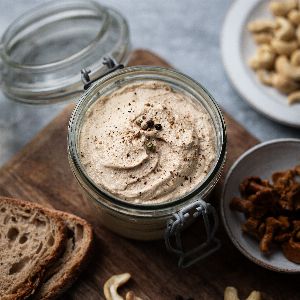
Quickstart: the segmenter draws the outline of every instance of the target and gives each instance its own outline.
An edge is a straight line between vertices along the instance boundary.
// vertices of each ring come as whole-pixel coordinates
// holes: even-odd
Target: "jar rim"
[[[217,103],[208,91],[199,83],[188,76],[182,73],[169,68],[153,66],[134,66],[118,70],[103,77],[87,90],[81,97],[73,111],[69,122],[68,133],[68,150],[69,158],[72,170],[76,178],[78,179],[76,173],[84,180],[85,184],[95,192],[103,197],[109,202],[119,208],[145,212],[168,209],[175,206],[185,204],[206,189],[213,180],[215,178],[219,176],[225,161],[227,139],[225,122],[221,111]],[[80,114],[84,109],[90,99],[92,99],[95,92],[101,85],[113,80],[118,81],[119,77],[126,75],[133,75],[137,73],[147,73],[173,77],[183,81],[199,91],[200,91],[199,95],[206,96],[205,100],[209,100],[212,107],[215,111],[220,127],[221,138],[219,148],[218,155],[210,172],[201,183],[201,184],[191,191],[173,200],[160,203],[150,204],[152,203],[141,204],[129,202],[116,197],[94,183],[85,172],[80,160],[80,156],[77,150],[77,138],[76,133]],[[99,204],[106,205],[101,200],[95,199]]]

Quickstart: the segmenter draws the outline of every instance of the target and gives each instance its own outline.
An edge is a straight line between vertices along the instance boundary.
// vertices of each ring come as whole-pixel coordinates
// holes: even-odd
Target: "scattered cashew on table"
[[[238,298],[238,293],[236,288],[232,287],[226,287],[224,294],[224,300],[240,300],[239,296]],[[252,291],[246,300],[262,300],[261,293],[258,291]]]
[[[266,20],[262,19],[253,21],[248,24],[248,29],[252,34],[254,40],[258,47],[255,54],[249,61],[249,65],[256,73],[258,78],[263,84],[274,87],[280,92],[287,95],[288,104],[300,103],[300,0],[277,0],[270,2],[269,8],[276,20]]]
[[[127,282],[131,277],[132,276],[128,273],[124,273],[124,274],[115,275],[111,277],[105,282],[104,287],[104,293],[106,300],[124,300],[124,298],[118,294],[118,288]],[[136,296],[133,291],[128,291],[125,297],[125,300],[142,300],[142,299]]]
[[[133,291],[130,291],[126,293],[125,299],[121,296],[118,293],[118,288],[128,282],[131,277],[132,276],[128,273],[122,273],[124,274],[114,275],[108,279],[105,283],[103,288],[104,290],[105,299],[108,300],[142,300],[142,299],[136,296]],[[233,287],[226,287],[225,291],[224,292],[224,300],[239,300],[237,289]],[[252,291],[246,300],[262,300],[261,293],[257,291]]]

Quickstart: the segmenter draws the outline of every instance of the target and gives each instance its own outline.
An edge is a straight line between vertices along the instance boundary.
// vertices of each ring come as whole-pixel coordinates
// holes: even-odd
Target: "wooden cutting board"
[[[126,272],[131,272],[133,278],[130,282],[121,292],[132,288],[143,300],[175,299],[177,295],[181,295],[187,300],[190,296],[194,299],[223,299],[223,292],[226,286],[234,286],[239,288],[241,299],[245,299],[252,289],[264,291],[267,299],[300,299],[300,293],[299,276],[274,273],[257,266],[239,253],[230,241],[221,225],[217,235],[222,241],[222,248],[203,262],[188,269],[181,270],[177,268],[175,257],[166,252],[164,241],[148,242],[141,242],[129,240],[113,234],[99,223],[98,217],[82,196],[68,165],[67,154],[67,126],[70,114],[75,105],[71,104],[60,114],[11,160],[0,171],[0,195],[16,197],[37,202],[76,214],[87,219],[93,225],[95,234],[95,253],[90,264],[70,290],[63,295],[62,299],[75,299],[79,300],[104,299],[102,290],[103,284],[111,275]],[[254,137],[225,113],[228,132],[228,155],[225,173],[235,159],[246,150],[258,142]],[[164,60],[145,50],[137,50],[132,53],[130,65],[150,65],[169,66]],[[212,201],[218,209],[221,185],[222,179],[213,193]]]

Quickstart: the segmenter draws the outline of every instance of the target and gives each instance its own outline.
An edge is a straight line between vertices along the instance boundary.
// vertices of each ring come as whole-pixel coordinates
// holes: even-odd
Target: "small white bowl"
[[[274,271],[288,273],[300,273],[300,265],[293,263],[286,259],[280,250],[276,251],[269,256],[263,255],[260,251],[258,241],[242,233],[241,226],[246,220],[243,214],[239,212],[233,211],[229,208],[230,201],[235,196],[240,196],[239,189],[239,185],[244,178],[251,176],[258,176],[264,179],[270,179],[272,174],[277,171],[290,169],[300,164],[300,139],[277,139],[257,145],[246,152],[235,162],[229,171],[226,178],[222,193],[221,208],[221,213],[224,225],[229,236],[235,246],[248,258],[257,264],[263,267]]]

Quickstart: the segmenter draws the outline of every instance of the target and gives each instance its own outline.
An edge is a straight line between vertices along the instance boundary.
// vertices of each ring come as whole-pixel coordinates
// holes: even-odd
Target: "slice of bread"
[[[75,281],[88,258],[92,247],[92,243],[93,235],[91,226],[84,220],[72,214],[61,212],[57,212],[58,216],[65,221],[67,229],[67,238],[65,246],[65,250],[62,255],[50,268],[47,272],[44,283],[39,287],[31,299],[38,300],[44,300],[55,299],[65,291]]]
[[[65,226],[60,217],[54,212],[39,205],[33,203],[4,197],[0,197],[0,300],[16,300],[28,298],[36,289],[44,277],[47,268],[59,257],[64,246],[65,238]]]

